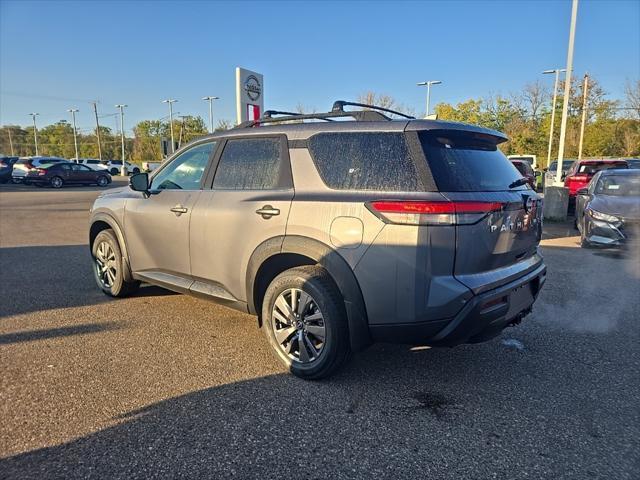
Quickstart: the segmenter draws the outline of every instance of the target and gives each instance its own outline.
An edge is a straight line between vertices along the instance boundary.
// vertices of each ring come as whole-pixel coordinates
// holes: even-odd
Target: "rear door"
[[[284,135],[270,136],[255,136],[227,139],[216,161],[217,165],[211,187],[204,190],[193,211],[190,228],[191,271],[195,282],[192,288],[195,292],[206,293],[233,302],[237,300],[246,301],[246,274],[248,261],[255,249],[265,240],[284,235],[292,199],[294,194],[287,141]]]
[[[456,254],[454,275],[473,290],[491,288],[505,282],[540,264],[541,259],[537,253],[537,246],[541,237],[541,203],[536,193],[525,186],[509,186],[522,177],[518,171],[497,148],[495,141],[488,136],[478,137],[471,132],[421,132],[420,138],[430,170],[441,193],[456,205]]]
[[[135,192],[135,197],[127,200],[125,214],[124,227],[132,270],[140,275],[150,277],[157,283],[167,282],[186,290],[190,287],[189,232],[189,224],[193,208],[198,199],[209,163],[216,146],[216,142],[210,141],[194,146],[180,154],[163,167],[151,180],[150,195]]]

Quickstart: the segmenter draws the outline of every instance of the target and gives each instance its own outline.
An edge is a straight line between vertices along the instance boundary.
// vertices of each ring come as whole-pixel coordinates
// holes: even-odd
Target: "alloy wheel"
[[[62,181],[59,177],[55,177],[51,179],[51,183],[52,187],[56,188],[60,188],[61,187],[63,182]]]
[[[115,253],[111,245],[108,242],[104,241],[97,246],[95,260],[95,266],[98,278],[105,288],[111,288],[116,280],[117,272],[117,261]]]
[[[311,363],[319,358],[325,346],[326,330],[323,314],[316,302],[311,295],[300,289],[292,288],[284,291],[277,298],[274,304],[271,318],[274,336],[279,347],[292,361],[303,363]]]

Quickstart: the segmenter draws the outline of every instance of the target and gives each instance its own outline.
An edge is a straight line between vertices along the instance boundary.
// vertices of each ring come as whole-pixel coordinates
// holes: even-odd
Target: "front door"
[[[84,165],[80,164],[71,164],[71,173],[70,178],[73,183],[88,183],[95,182],[95,175],[92,170],[88,167]]]
[[[287,143],[285,136],[257,137],[237,138],[227,140],[222,150],[211,189],[204,189],[195,207],[191,220],[191,269],[194,281],[193,290],[206,290],[229,300],[247,301],[245,280],[248,262],[256,247],[266,240],[284,235],[288,216],[294,192],[292,182]]]
[[[180,281],[183,288],[188,288],[190,275],[189,244],[189,223],[192,211],[200,195],[205,172],[215,149],[216,142],[210,141],[196,145],[182,153],[167,164],[151,178],[150,195],[146,196],[141,193],[135,193],[135,198],[127,200],[125,213],[124,228],[132,271],[136,274],[149,277],[161,283]]]

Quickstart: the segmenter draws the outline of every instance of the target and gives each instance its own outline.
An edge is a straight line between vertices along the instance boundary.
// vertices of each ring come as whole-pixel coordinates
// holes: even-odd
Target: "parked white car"
[[[162,164],[162,162],[142,162],[142,170],[149,173],[160,167]]]
[[[119,175],[122,165],[122,160],[108,160],[103,162],[107,167],[111,175]],[[133,174],[140,173],[141,169],[138,165],[129,163],[130,162],[124,162],[127,169],[127,174]]]
[[[102,162],[98,159],[82,159],[74,160],[76,159],[72,160],[77,163],[82,164],[86,166],[95,171],[104,170],[108,170],[108,166],[107,164]]]
[[[20,183],[24,182],[26,175],[29,170],[37,168],[42,164],[53,163],[67,162],[67,160],[59,157],[50,157],[38,156],[36,157],[22,157],[14,164],[12,174],[12,179],[14,183]]]

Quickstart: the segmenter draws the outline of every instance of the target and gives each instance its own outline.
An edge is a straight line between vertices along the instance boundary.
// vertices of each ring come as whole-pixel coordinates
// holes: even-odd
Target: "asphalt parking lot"
[[[543,247],[549,278],[531,317],[491,342],[448,349],[431,349],[379,344],[356,356],[346,369],[328,381],[306,382],[287,374],[270,352],[254,318],[204,301],[148,286],[124,301],[107,298],[94,286],[87,243],[88,209],[99,188],[40,189],[0,184],[0,478],[289,478],[570,479],[636,479],[640,466],[640,256],[638,251],[626,253],[580,249],[571,225],[547,225]]]

